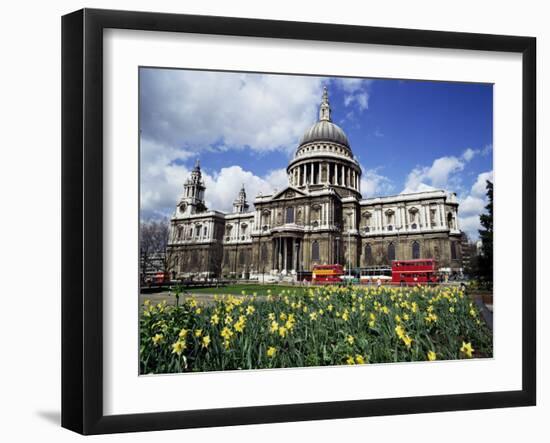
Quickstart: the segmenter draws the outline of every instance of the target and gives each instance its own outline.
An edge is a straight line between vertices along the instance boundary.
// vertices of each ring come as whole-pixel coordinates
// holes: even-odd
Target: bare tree
[[[141,281],[145,282],[147,270],[154,267],[155,263],[161,263],[162,271],[166,273],[167,263],[167,256],[166,251],[168,242],[169,230],[169,225],[166,219],[144,222],[140,222],[140,267]]]

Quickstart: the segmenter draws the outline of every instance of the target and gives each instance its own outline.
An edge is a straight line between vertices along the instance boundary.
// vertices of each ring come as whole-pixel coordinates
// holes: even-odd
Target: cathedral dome
[[[349,142],[345,133],[339,126],[327,120],[321,120],[316,123],[308,130],[304,134],[300,142],[300,146],[311,142],[320,141],[325,141],[338,143],[349,147]]]

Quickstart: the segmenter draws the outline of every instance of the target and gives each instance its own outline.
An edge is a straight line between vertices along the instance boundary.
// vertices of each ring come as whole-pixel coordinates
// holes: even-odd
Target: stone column
[[[282,237],[284,238],[281,238],[282,248],[282,259],[283,257],[282,264],[282,269],[286,271],[287,263],[286,244],[286,238]]]
[[[292,269],[296,271],[296,245],[295,238],[292,238],[292,266],[291,264]]]

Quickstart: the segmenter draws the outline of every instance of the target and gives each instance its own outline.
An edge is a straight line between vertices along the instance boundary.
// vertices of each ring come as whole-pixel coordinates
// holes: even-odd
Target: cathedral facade
[[[360,188],[362,170],[352,151],[348,138],[342,129],[332,122],[330,105],[325,87],[319,111],[319,119],[301,138],[294,156],[287,167],[288,187],[268,195],[258,195],[250,208],[244,185],[233,203],[233,212],[227,213],[207,209],[204,202],[205,189],[198,161],[184,187],[184,192],[171,219],[168,253],[172,278],[212,277],[261,278],[279,276],[294,278],[302,271],[309,271],[317,264],[340,264],[354,268],[362,268],[391,266],[391,261],[396,259],[435,258],[439,268],[448,272],[462,272],[461,233],[458,223],[458,204],[455,194],[440,190],[363,199]]]

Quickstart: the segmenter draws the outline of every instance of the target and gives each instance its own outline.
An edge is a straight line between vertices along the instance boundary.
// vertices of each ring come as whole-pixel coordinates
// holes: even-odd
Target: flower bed
[[[214,304],[202,304],[196,299],[187,300],[180,306],[153,305],[145,301],[140,320],[140,370],[142,374],[178,372],[295,367],[461,359],[492,357],[492,334],[480,317],[475,304],[458,289],[417,287],[400,288],[320,287],[312,289],[285,290],[265,297],[250,295],[217,297]]]

